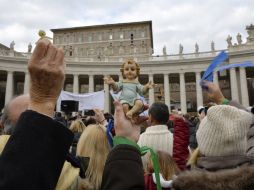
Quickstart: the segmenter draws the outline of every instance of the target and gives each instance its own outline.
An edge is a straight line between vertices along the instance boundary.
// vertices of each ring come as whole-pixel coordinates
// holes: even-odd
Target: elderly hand
[[[57,100],[63,86],[65,78],[65,73],[64,54],[63,50],[59,49],[52,45],[50,41],[46,39],[43,39],[38,42],[30,60],[29,59],[28,68],[31,77],[30,86],[30,97],[29,109],[31,109],[38,112],[52,117]]]
[[[139,138],[140,134],[140,124],[149,118],[145,117],[138,117],[140,116],[134,117],[134,119],[133,120],[127,119],[124,112],[122,104],[118,101],[115,101],[114,103],[115,107],[114,120],[114,124],[115,132],[116,136],[119,136],[127,138],[132,141],[137,142]]]

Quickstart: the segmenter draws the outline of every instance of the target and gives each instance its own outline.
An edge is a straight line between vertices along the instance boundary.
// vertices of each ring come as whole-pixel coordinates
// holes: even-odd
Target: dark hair
[[[166,124],[168,122],[169,118],[169,113],[168,106],[166,104],[159,102],[155,102],[157,103],[153,103],[149,109],[149,113],[153,118],[154,119],[161,124]]]

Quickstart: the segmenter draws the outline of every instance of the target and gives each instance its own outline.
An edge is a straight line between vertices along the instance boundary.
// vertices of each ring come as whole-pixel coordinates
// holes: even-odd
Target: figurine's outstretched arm
[[[148,90],[153,88],[157,85],[151,81],[149,81],[144,87],[143,91],[145,92],[143,93],[148,93],[146,92],[150,91]]]
[[[103,78],[104,79],[104,83],[108,84],[108,85],[112,86],[113,90],[116,91],[117,91],[117,87],[116,83],[112,77],[111,76],[108,76]]]

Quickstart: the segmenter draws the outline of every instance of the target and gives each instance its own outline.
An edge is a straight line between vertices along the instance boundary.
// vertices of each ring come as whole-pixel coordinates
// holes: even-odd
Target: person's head
[[[124,79],[128,79],[132,80],[137,78],[140,74],[140,67],[137,62],[136,62],[133,60],[128,60],[124,62],[121,66],[120,70],[122,74],[123,78]]]
[[[94,117],[92,116],[87,116],[87,117],[82,119],[82,121],[85,125],[86,126],[90,125],[95,124],[97,123]]]
[[[224,156],[241,155],[245,155],[247,150],[247,133],[251,124],[253,121],[253,116],[249,113],[232,106],[226,105],[216,105],[218,106],[213,106],[208,109],[207,115],[201,122],[197,131],[196,136],[200,153],[205,156]]]
[[[157,151],[158,162],[159,164],[160,172],[165,180],[171,180],[175,174],[176,176],[180,171],[175,162],[173,158],[168,153],[161,151]],[[145,167],[145,172],[150,173],[154,173],[153,163],[152,162],[151,158],[149,158],[147,164],[146,169]]]
[[[169,113],[168,106],[165,104],[160,102],[157,102],[153,103],[150,107],[148,112],[149,116],[149,119],[152,125],[157,124],[167,124],[167,123],[169,119]]]
[[[3,133],[6,134],[11,135],[21,114],[23,112],[28,109],[29,99],[30,98],[28,94],[25,95],[22,95],[18,96],[13,99],[5,106],[3,114],[1,120],[1,124],[3,127]]]
[[[77,155],[80,156],[85,157],[89,157],[90,159],[87,170],[86,171],[86,179],[81,181],[81,189],[85,189],[85,187],[89,186],[93,186],[93,189],[97,189],[96,190],[100,189],[101,182],[102,180],[102,176],[107,156],[110,150],[110,146],[108,142],[105,130],[102,125],[89,125],[84,131],[81,136],[78,143],[77,148]]]
[[[83,131],[86,127],[82,121],[78,119],[76,120],[71,123],[71,125],[69,129],[74,133],[82,133]]]

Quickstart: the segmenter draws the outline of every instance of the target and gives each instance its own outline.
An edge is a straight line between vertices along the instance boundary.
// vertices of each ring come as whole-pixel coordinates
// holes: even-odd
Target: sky
[[[0,0],[1,9],[0,14],[0,43],[9,47],[10,43],[14,41],[16,51],[26,52],[29,41],[34,46],[39,37],[37,32],[41,29],[45,30],[48,36],[52,37],[53,35],[50,29],[93,25],[144,21],[151,20],[153,29],[154,51],[154,55],[161,55],[163,46],[166,46],[167,54],[177,54],[179,51],[180,42],[184,48],[184,53],[193,53],[195,48],[195,43],[198,43],[200,52],[210,50],[212,39],[215,43],[215,49],[218,50],[227,48],[226,38],[230,34],[233,38],[232,42],[236,44],[236,36],[238,32],[242,35],[243,43],[246,42],[247,33],[245,29],[247,25],[254,24],[254,0],[134,0],[62,0]]]

